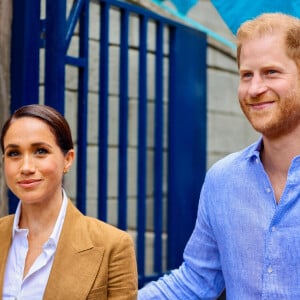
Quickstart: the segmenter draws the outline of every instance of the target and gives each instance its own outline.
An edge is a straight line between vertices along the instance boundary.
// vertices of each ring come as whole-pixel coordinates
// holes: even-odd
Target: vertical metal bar
[[[11,89],[11,96],[10,109],[12,113],[18,108],[25,105],[39,102],[39,55],[40,33],[40,0],[25,1],[21,0],[14,0],[13,3],[12,30],[11,45],[11,77],[10,81]],[[14,213],[16,209],[19,199],[9,191],[9,208],[8,206],[9,213]]]
[[[12,32],[11,51],[11,110],[12,112],[22,105],[33,103],[38,103],[39,93],[39,52],[40,30],[40,0],[25,1],[21,0],[13,0]]]
[[[144,276],[145,270],[145,242],[146,220],[146,160],[147,162],[146,153],[146,144],[147,122],[147,33],[147,17],[141,14],[139,17],[140,22],[139,25],[139,64],[138,101],[138,172],[137,179],[138,189],[137,193],[138,219],[137,251],[138,271],[140,276]]]
[[[66,23],[66,0],[46,0],[46,40],[45,44],[46,49],[45,56],[45,104],[49,105],[55,108],[63,114],[64,114],[65,67],[66,45],[65,41]]]
[[[171,31],[170,60],[169,64],[170,66],[169,74],[170,74],[169,118],[168,133],[169,131],[168,165],[168,256],[167,268],[171,269],[176,268],[182,263],[182,253],[195,225],[200,189],[205,176],[206,166],[206,51],[207,47],[206,42],[206,36],[200,32],[190,28],[178,26]],[[180,220],[180,225],[184,230],[174,230],[178,225],[178,220]],[[177,251],[173,251],[176,247]]]
[[[84,0],[82,5],[80,14],[79,33],[79,57],[84,59],[85,65],[79,68],[78,97],[78,109],[77,114],[78,124],[77,122],[78,130],[77,139],[78,147],[77,151],[78,155],[77,164],[77,175],[76,196],[77,206],[82,213],[86,214],[86,197],[87,175],[87,135],[88,103],[88,53],[89,45],[88,41],[89,37],[88,35],[89,31],[89,0]]]
[[[105,1],[100,1],[101,10],[100,17],[100,49],[99,84],[99,103],[100,107],[99,116],[99,158],[98,167],[99,171],[98,184],[98,216],[101,220],[106,221],[107,219],[107,189],[108,149],[108,94],[109,68],[108,64],[109,60],[109,4]]]
[[[128,54],[129,14],[127,9],[123,9],[125,10],[121,10],[121,15],[120,30],[121,34],[120,51],[120,67],[119,84],[120,88],[119,92],[120,96],[119,101],[119,143],[118,186],[118,227],[124,230],[128,229],[127,228],[127,150],[128,128]]]
[[[154,271],[158,273],[162,273],[162,234],[163,202],[163,193],[162,189],[163,181],[163,79],[163,22],[156,22],[156,37],[155,76],[155,137],[154,160],[154,213],[153,217],[154,227]]]
[[[176,96],[174,87],[176,86],[176,76],[174,72],[177,72],[176,65],[176,52],[174,47],[176,46],[176,32],[177,28],[171,27],[169,37],[170,35],[170,39],[169,70],[169,99],[168,134],[168,197],[168,227],[167,225],[168,235],[167,253],[168,257],[167,266],[169,269],[171,265],[173,267],[177,264],[176,257],[172,252],[171,248],[175,246],[175,236],[174,227],[172,228],[175,222],[174,220],[170,220],[170,217],[176,217],[177,210],[176,209],[176,195],[172,190],[176,185],[177,183],[171,173],[176,171],[176,165],[174,160],[177,156],[177,149],[173,149],[175,137],[176,134],[174,130],[174,126],[176,125],[176,106],[172,103],[176,100]]]

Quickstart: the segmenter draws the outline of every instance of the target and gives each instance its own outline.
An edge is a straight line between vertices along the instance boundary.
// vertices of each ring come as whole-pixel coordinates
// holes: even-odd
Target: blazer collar
[[[86,299],[89,292],[100,267],[104,253],[104,247],[95,247],[87,234],[88,230],[84,217],[69,199],[66,215],[58,244],[53,264],[43,298],[45,300]],[[1,218],[0,227],[0,292],[2,296],[4,274],[8,253],[12,240],[13,215]]]
[[[69,199],[66,215],[57,248],[53,264],[43,299],[48,300],[57,299],[55,300],[74,299],[86,299],[89,292],[100,267],[104,253],[104,247],[95,247],[88,234],[88,229],[85,220],[85,218],[73,204]]]

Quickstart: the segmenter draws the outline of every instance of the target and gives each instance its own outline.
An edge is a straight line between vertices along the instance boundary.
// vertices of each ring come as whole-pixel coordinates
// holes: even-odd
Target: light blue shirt
[[[187,300],[196,299],[216,299],[226,286],[226,297],[231,300],[284,299],[300,299],[300,156],[294,157],[289,170],[285,189],[277,205],[271,184],[261,162],[259,152],[261,145],[261,140],[242,151],[228,156],[216,163],[207,173],[201,192],[197,218],[194,230],[186,246],[183,257],[183,262],[179,269],[173,271],[156,282],[151,283],[139,291],[138,300],[157,299]]]

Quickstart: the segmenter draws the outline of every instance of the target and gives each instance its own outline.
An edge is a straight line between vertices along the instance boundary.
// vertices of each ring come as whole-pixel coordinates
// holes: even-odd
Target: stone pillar
[[[9,115],[10,93],[10,47],[11,33],[12,11],[12,0],[0,0],[0,127],[2,128],[3,123]],[[0,216],[6,215],[8,211],[7,198],[7,191],[6,186],[4,180],[3,171],[3,167],[2,154],[1,152],[0,167]]]

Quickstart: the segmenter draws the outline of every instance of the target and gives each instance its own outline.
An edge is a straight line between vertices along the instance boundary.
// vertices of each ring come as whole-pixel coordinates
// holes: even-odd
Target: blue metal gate
[[[155,14],[140,7],[116,0],[103,0],[95,1],[81,0],[73,1],[68,11],[67,6],[72,1],[53,0],[14,0],[12,37],[11,94],[11,111],[25,104],[44,103],[53,107],[66,114],[66,65],[78,69],[77,86],[77,114],[76,143],[77,147],[76,200],[78,208],[85,214],[87,207],[87,187],[88,109],[90,104],[88,83],[89,77],[89,22],[90,4],[99,6],[99,53],[98,108],[99,113],[98,124],[93,125],[98,128],[98,165],[97,170],[98,200],[97,217],[108,222],[108,183],[109,160],[108,156],[109,140],[109,100],[112,94],[110,90],[110,35],[111,9],[119,12],[119,69],[117,81],[119,86],[118,102],[119,108],[118,131],[117,219],[116,226],[128,231],[128,187],[129,149],[128,145],[129,127],[128,120],[130,97],[129,77],[131,70],[129,62],[130,52],[133,48],[138,54],[137,71],[137,126],[136,215],[136,227],[130,229],[136,232],[136,246],[140,286],[146,282],[181,264],[184,246],[192,231],[196,217],[198,198],[206,167],[206,37],[203,33]],[[148,120],[149,82],[148,76],[150,67],[148,58],[150,54],[154,57],[153,63],[154,75],[154,121],[153,165],[153,180],[151,208],[147,204],[147,183],[149,179],[147,150],[149,146],[147,140],[149,124]],[[138,40],[136,46],[130,45],[130,23],[133,17],[137,20]],[[154,237],[152,256],[147,255],[146,236],[150,230]],[[78,55],[70,55],[68,51],[74,35],[78,40]],[[154,26],[155,46],[150,50],[148,46],[150,24]],[[150,273],[146,271],[146,262],[150,259],[154,267]],[[149,227],[146,222],[151,209],[153,226]],[[10,205],[11,212],[15,207],[15,200],[11,196]],[[168,108],[165,114],[165,98],[167,98]],[[168,238],[164,248],[164,236]]]

